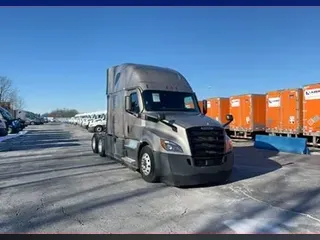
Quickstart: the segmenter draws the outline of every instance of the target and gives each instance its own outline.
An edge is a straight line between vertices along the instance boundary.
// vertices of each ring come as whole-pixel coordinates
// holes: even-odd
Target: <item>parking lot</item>
[[[26,134],[0,143],[0,192],[1,196],[0,207],[0,232],[58,232],[95,233],[118,232],[186,233],[209,232],[238,233],[287,233],[320,232],[320,155],[309,156],[285,154],[254,149],[249,142],[235,142],[236,163],[230,183],[218,186],[207,186],[188,188],[169,187],[163,184],[151,184],[144,182],[138,174],[117,163],[93,154],[90,145],[91,134],[79,127],[65,124],[48,124],[39,126],[28,126]]]

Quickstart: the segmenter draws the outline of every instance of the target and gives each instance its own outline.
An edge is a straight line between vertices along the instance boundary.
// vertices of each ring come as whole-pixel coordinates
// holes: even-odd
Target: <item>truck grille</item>
[[[225,140],[224,129],[219,127],[195,127],[187,129],[187,134],[191,150],[194,166],[208,166],[221,165],[223,162],[224,156]]]

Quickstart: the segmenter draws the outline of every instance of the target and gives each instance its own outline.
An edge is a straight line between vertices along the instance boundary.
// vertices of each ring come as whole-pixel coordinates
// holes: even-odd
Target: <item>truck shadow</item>
[[[94,170],[95,169],[95,167],[97,172],[102,171],[111,171],[115,170],[124,169],[125,167],[120,165],[115,162],[97,162],[99,163],[78,165],[63,167],[59,167],[58,163],[56,167],[53,163],[51,166],[51,169],[48,169],[49,166],[47,165],[34,171],[30,171],[29,169],[24,170],[15,172],[3,173],[0,174],[0,179],[1,181],[5,181],[13,179],[17,179],[29,176],[37,176],[41,175],[45,176],[44,174],[54,173],[54,174],[62,172],[63,173],[73,172],[77,170],[83,170],[84,172],[90,169]],[[18,184],[14,185],[15,187],[28,184],[31,182],[23,182]],[[5,187],[0,187],[0,191],[6,188],[13,187],[11,186],[7,186]],[[109,166],[115,166],[114,168],[104,169],[102,169],[107,167]],[[100,167],[101,170],[96,169],[99,167]],[[59,176],[55,178],[59,179]],[[34,181],[32,183],[36,182],[38,181]]]
[[[235,146],[234,149],[235,157],[235,161],[234,165],[233,172],[230,179],[230,183],[252,178],[269,173],[282,168],[282,165],[271,159],[276,156],[280,153],[276,150],[269,150],[257,149],[252,146]]]
[[[72,135],[68,132],[59,130],[55,131],[45,131],[29,130],[28,134],[15,138],[9,139],[1,143],[0,148],[0,152],[12,151],[31,150],[42,149],[62,147],[67,147],[80,146],[79,139],[71,139]]]

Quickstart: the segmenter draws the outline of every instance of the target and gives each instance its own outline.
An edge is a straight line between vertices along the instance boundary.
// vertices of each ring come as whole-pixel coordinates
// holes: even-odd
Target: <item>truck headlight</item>
[[[225,143],[225,153],[229,153],[233,151],[233,144],[231,139],[226,134]]]
[[[166,140],[162,139],[160,139],[160,143],[162,148],[167,151],[172,152],[178,152],[183,153],[183,151],[181,147],[177,144],[171,141]]]

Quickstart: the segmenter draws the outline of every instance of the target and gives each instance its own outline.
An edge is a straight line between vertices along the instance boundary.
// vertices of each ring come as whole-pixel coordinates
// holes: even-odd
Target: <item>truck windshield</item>
[[[200,112],[195,96],[193,93],[166,91],[145,90],[142,94],[146,111],[175,111],[196,112]]]

